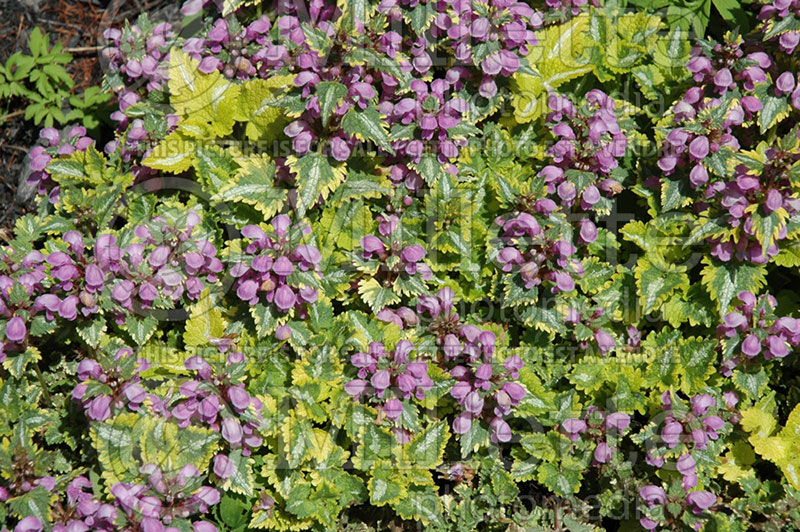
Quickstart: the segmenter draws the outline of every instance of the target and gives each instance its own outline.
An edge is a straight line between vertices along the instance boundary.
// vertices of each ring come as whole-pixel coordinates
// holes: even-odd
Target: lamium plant
[[[800,97],[796,56],[800,24],[798,1],[700,2],[698,20],[677,21],[688,1],[661,11],[661,2],[397,0],[311,1],[189,0],[169,22],[145,13],[119,27],[103,28],[106,93],[113,98],[113,131],[89,132],[79,124],[41,129],[25,183],[35,194],[36,208],[17,219],[0,251],[0,529],[17,532],[371,531],[800,530],[800,383],[798,379],[800,228]]]

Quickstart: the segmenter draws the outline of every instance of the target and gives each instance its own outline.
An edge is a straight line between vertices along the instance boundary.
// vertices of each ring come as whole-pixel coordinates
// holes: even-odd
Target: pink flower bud
[[[14,316],[7,322],[5,330],[5,335],[8,340],[15,343],[21,343],[27,335],[27,329],[24,320],[18,316]]]

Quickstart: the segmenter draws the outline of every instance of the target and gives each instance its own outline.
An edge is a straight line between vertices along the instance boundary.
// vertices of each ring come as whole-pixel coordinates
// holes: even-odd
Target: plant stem
[[[76,54],[93,53],[102,50],[104,46],[99,45],[97,46],[78,47],[70,48],[66,48],[62,49],[62,52],[71,54],[75,55]]]
[[[4,115],[5,116],[0,116],[0,122],[22,115],[27,111],[23,109],[24,110],[20,110]]]
[[[45,383],[40,369],[36,363],[34,363],[34,368],[38,379],[42,388],[43,394],[46,401],[52,406],[52,399]]]

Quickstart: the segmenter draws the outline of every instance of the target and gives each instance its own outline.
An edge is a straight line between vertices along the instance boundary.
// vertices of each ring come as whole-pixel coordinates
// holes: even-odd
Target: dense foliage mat
[[[0,253],[0,521],[17,532],[280,530],[794,530],[800,528],[800,416],[798,383],[800,227],[800,97],[795,50],[800,39],[800,0],[740,4],[734,0],[672,3],[490,0],[190,1],[182,7],[182,26],[140,18],[133,24],[105,30],[106,93],[116,96],[114,140],[89,137],[84,126],[42,130],[27,183],[39,190],[39,210],[18,219],[12,240]]]

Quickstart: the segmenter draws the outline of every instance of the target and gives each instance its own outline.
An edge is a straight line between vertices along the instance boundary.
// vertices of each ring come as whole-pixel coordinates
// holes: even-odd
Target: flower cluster
[[[491,438],[493,442],[509,442],[512,436],[512,429],[504,419],[526,394],[525,389],[518,383],[512,380],[519,378],[519,371],[524,365],[520,357],[516,355],[509,356],[501,365],[484,356],[472,358],[468,357],[466,363],[457,365],[450,369],[450,376],[457,380],[450,390],[450,394],[458,403],[463,411],[455,417],[452,427],[456,434],[466,434],[478,419],[487,419],[492,430]],[[476,327],[467,330],[466,340],[469,344],[471,333],[478,332]],[[453,353],[453,347],[445,344],[445,353],[449,348]]]
[[[685,451],[677,460],[676,465],[677,471],[683,475],[683,489],[687,491],[697,486],[696,463],[690,451],[692,449],[704,450],[711,440],[716,440],[720,437],[719,431],[725,427],[725,422],[720,416],[713,413],[718,410],[716,399],[708,394],[699,394],[692,397],[690,401],[690,409],[686,408],[684,404],[668,392],[663,392],[662,397],[662,406],[666,415],[663,426],[660,433],[661,439],[668,449],[674,449],[680,445]],[[651,453],[648,457],[648,463],[660,467],[664,464],[663,458]],[[726,401],[733,399],[725,397]]]
[[[703,41],[691,51],[693,56],[685,66],[697,84],[678,105],[677,114],[685,113],[691,115],[705,106],[702,96],[724,95],[729,91],[739,89],[739,83],[744,91],[753,91],[755,84],[768,80],[765,71],[772,66],[772,61],[766,53],[759,51],[747,53],[742,49],[742,38],[732,38],[723,43],[711,43]],[[700,94],[699,98],[693,97],[695,93]]]
[[[97,264],[102,271],[111,272],[115,278],[111,283],[111,297],[121,307],[130,311],[176,304],[184,295],[191,300],[196,300],[207,283],[217,283],[224,264],[217,258],[217,251],[214,245],[200,235],[201,218],[193,210],[172,220],[158,216],[134,229],[136,241],[122,248],[117,244],[118,238],[109,233],[99,234],[94,252]]]
[[[435,80],[429,83],[421,80],[413,80],[410,85],[413,94],[393,103],[389,101],[381,102],[379,109],[387,116],[389,124],[403,126],[418,125],[411,140],[397,140],[392,143],[392,147],[398,155],[398,161],[408,160],[417,164],[427,148],[437,156],[437,161],[451,174],[457,174],[457,168],[452,162],[458,157],[459,147],[466,146],[467,142],[463,137],[453,133],[469,110],[469,101],[452,94],[453,90],[464,85],[460,78],[463,72],[452,68],[449,78]]]
[[[136,412],[149,395],[141,383],[140,374],[150,367],[149,361],[140,357],[135,357],[130,349],[122,348],[117,351],[112,361],[102,365],[95,360],[87,358],[81,361],[77,368],[77,375],[81,382],[73,390],[72,399],[80,402],[88,418],[94,421],[103,421],[110,418],[112,413],[127,408]]]
[[[585,313],[583,314],[574,308],[567,308],[564,318],[565,323],[574,327],[575,331],[575,338],[582,349],[587,349],[592,341],[597,344],[600,354],[605,355],[611,352],[616,346],[616,339],[606,330],[602,326],[603,322],[608,320],[603,308],[596,308],[592,314]],[[638,331],[633,327],[634,331],[630,331],[629,337],[630,343],[636,344],[636,335]]]
[[[392,351],[387,353],[383,344],[374,341],[370,344],[368,353],[359,352],[351,356],[350,361],[353,366],[358,369],[356,379],[351,380],[345,384],[345,391],[356,400],[365,395],[371,403],[376,403],[381,414],[396,425],[393,430],[399,442],[404,443],[410,441],[411,433],[404,428],[400,420],[404,407],[404,402],[413,398],[419,401],[423,400],[426,394],[433,386],[433,382],[428,375],[428,363],[416,360],[412,360],[409,356],[414,349],[414,345],[409,340],[400,340]]]
[[[616,450],[615,443],[618,437],[625,433],[630,425],[630,415],[620,412],[607,413],[592,405],[587,411],[583,419],[575,418],[565,419],[561,425],[561,429],[573,442],[585,436],[596,443],[593,455],[593,461],[594,465],[606,464],[612,461]]]
[[[105,532],[112,532],[118,529],[116,525],[117,510],[112,504],[104,503],[88,490],[94,485],[84,476],[76,476],[66,488],[67,502],[66,506],[58,503],[54,509],[54,522],[58,523],[52,527],[53,532],[73,532],[77,530],[95,530]]]
[[[380,236],[368,235],[361,238],[360,243],[362,251],[358,259],[359,266],[365,267],[369,266],[370,270],[375,270],[375,262],[379,263],[378,276],[386,275],[389,282],[402,275],[411,276],[418,275],[421,280],[426,281],[433,278],[433,272],[423,260],[427,254],[425,248],[419,244],[405,245],[398,240],[399,235],[398,226],[399,220],[397,216],[393,215],[388,216],[382,215],[379,219],[378,231]]]
[[[59,192],[58,187],[54,187],[52,179],[46,168],[49,162],[55,157],[71,154],[75,151],[84,151],[90,146],[94,146],[95,140],[85,135],[88,131],[82,126],[72,126],[69,130],[65,129],[60,132],[52,127],[42,129],[39,135],[44,144],[33,148],[30,153],[29,174],[26,182],[27,186],[35,187],[38,194],[42,195],[50,193],[50,202],[56,203]]]
[[[139,469],[144,479],[143,484],[119,482],[111,486],[110,490],[115,499],[115,504],[123,511],[129,522],[137,524],[140,530],[147,532],[173,532],[178,529],[170,526],[174,520],[188,518],[196,514],[203,514],[219,502],[221,497],[219,491],[212,487],[203,485],[203,475],[191,464],[184,465],[179,471],[170,473],[162,471],[157,464],[146,464]],[[208,521],[198,521],[193,524],[194,532],[216,532],[216,527]]]
[[[741,304],[723,317],[723,322],[718,326],[717,334],[720,339],[724,360],[721,372],[729,377],[733,369],[739,365],[750,361],[761,354],[765,360],[786,357],[792,349],[800,345],[800,321],[791,317],[778,317],[775,313],[777,302],[771,294],[764,294],[757,297],[749,292],[740,292],[737,297]]]
[[[547,193],[556,194],[564,206],[570,208],[577,205],[578,211],[591,211],[603,206],[601,199],[610,197],[622,191],[621,185],[611,173],[620,166],[618,159],[625,155],[627,147],[627,138],[619,125],[615,109],[617,103],[597,88],[586,93],[586,103],[577,107],[569,98],[554,94],[549,97],[548,104],[551,111],[546,118],[557,141],[547,151],[554,164],[546,166],[540,173],[547,184]]]
[[[318,274],[321,257],[319,250],[313,245],[299,243],[303,235],[310,233],[310,228],[303,224],[293,224],[287,215],[279,215],[272,219],[272,232],[268,234],[258,226],[252,225],[245,226],[242,230],[243,236],[249,240],[242,255],[232,267],[230,273],[237,279],[234,285],[238,298],[252,305],[262,302],[273,305],[281,313],[286,313],[293,309],[302,317],[306,312],[305,305],[314,303],[318,296],[317,289],[309,284],[315,281],[314,273]]]
[[[109,45],[102,50],[103,58],[112,72],[123,76],[113,88],[120,90],[119,94],[120,100],[124,100],[131,86],[143,85],[147,92],[158,90],[164,86],[168,78],[166,63],[169,59],[169,47],[175,36],[171,25],[167,21],[153,25],[144,15],[136,23],[127,26],[122,30],[113,27],[104,30],[103,35]]]
[[[453,422],[453,431],[458,434],[466,434],[476,420],[485,419],[492,429],[492,442],[508,442],[512,435],[511,428],[504,419],[526,394],[525,388],[513,380],[519,379],[519,371],[524,365],[520,357],[516,355],[509,356],[500,364],[495,358],[496,337],[494,333],[471,324],[462,324],[453,306],[454,294],[450,288],[443,288],[435,296],[420,296],[416,313],[429,317],[428,330],[434,335],[443,355],[439,365],[449,368],[449,375],[457,381],[451,388],[450,393],[463,411],[457,415]]]
[[[764,22],[763,28],[765,40],[777,41],[781,50],[787,54],[792,54],[800,41],[800,30],[796,29],[787,30],[786,28],[782,29],[778,26],[778,23],[786,24],[786,19],[794,19],[795,23],[793,27],[797,27],[797,20],[800,19],[800,3],[796,0],[769,0],[764,2],[758,15],[758,19]]]
[[[570,291],[575,288],[574,277],[583,275],[584,271],[581,261],[575,256],[577,249],[572,243],[564,239],[561,233],[543,220],[541,224],[532,213],[522,212],[514,216],[497,218],[494,223],[502,229],[498,243],[503,246],[494,257],[502,271],[518,273],[522,285],[528,290],[546,281],[553,293]],[[548,199],[541,199],[535,202],[535,211],[546,216],[555,210],[555,203]],[[581,232],[582,236],[593,240],[596,236],[596,228],[588,219]]]
[[[208,426],[220,433],[231,449],[242,449],[243,456],[249,456],[252,449],[259,447],[264,442],[258,433],[263,421],[260,412],[264,404],[255,397],[250,396],[241,381],[246,365],[244,355],[240,352],[233,352],[227,356],[225,365],[212,365],[204,358],[198,355],[188,358],[184,366],[194,374],[194,379],[181,383],[180,396],[170,403],[172,416],[177,422],[179,427],[186,427],[193,423]],[[233,473],[233,465],[225,454],[218,454],[214,461],[214,472],[221,478],[229,478]]]
[[[710,509],[717,501],[717,497],[711,492],[704,490],[693,491],[684,495],[669,495],[662,487],[654,485],[646,485],[639,489],[639,496],[646,506],[645,515],[640,518],[640,524],[647,530],[655,530],[667,520],[666,512],[673,513],[678,512],[676,518],[688,510],[694,515],[700,515],[706,510]],[[698,522],[696,526],[698,530],[702,523]]]

